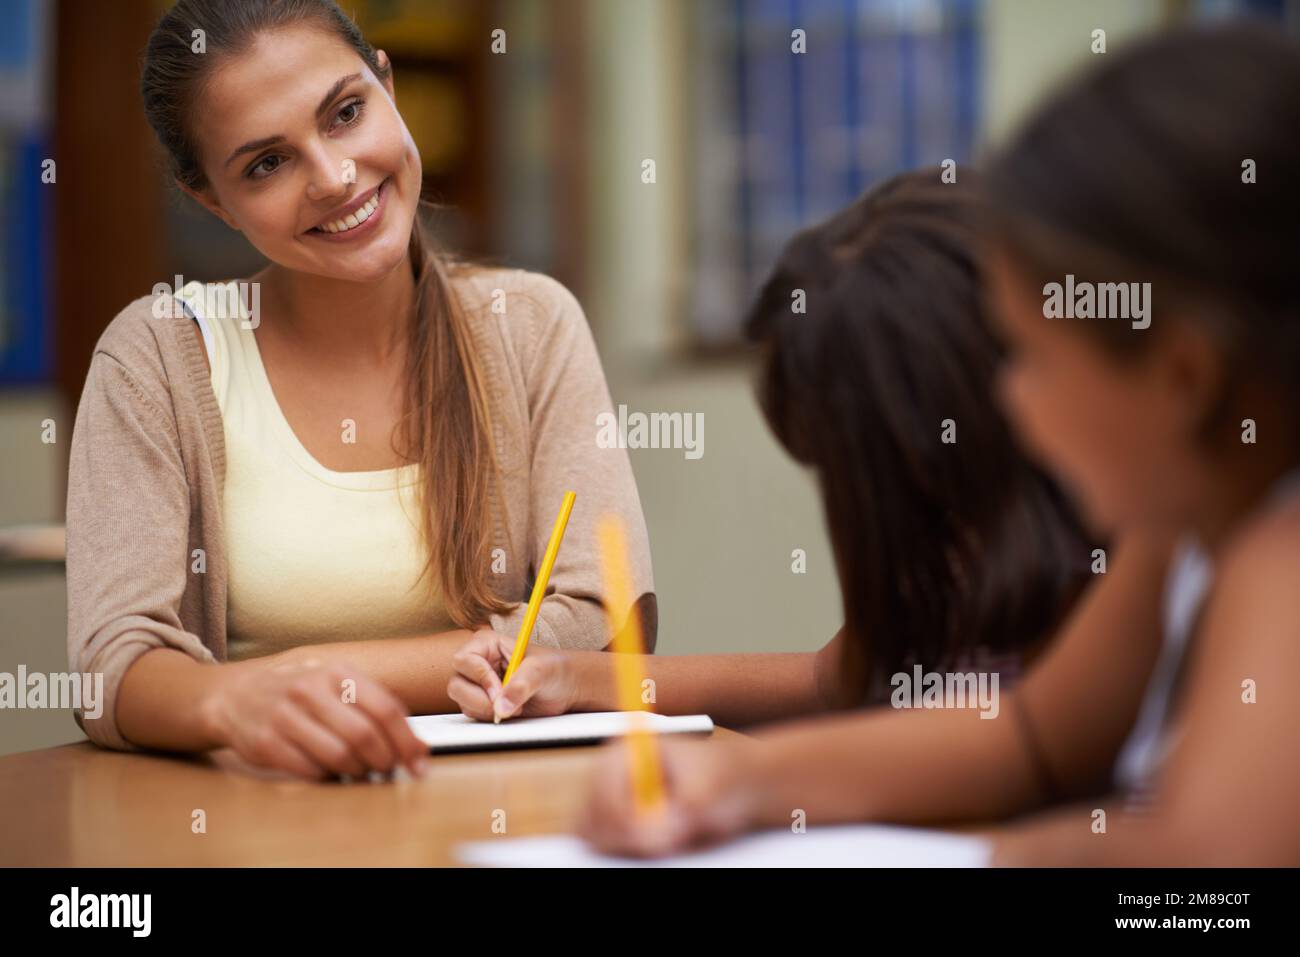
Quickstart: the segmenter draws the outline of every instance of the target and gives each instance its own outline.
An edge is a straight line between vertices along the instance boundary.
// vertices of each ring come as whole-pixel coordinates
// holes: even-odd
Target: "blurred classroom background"
[[[839,627],[838,587],[814,484],[777,448],[752,401],[751,362],[737,336],[741,312],[786,237],[838,209],[881,178],[913,166],[978,159],[1052,83],[1091,58],[1092,30],[1104,28],[1110,52],[1143,33],[1186,19],[1254,15],[1300,31],[1300,0],[526,0],[344,0],[372,42],[395,62],[398,104],[422,154],[427,195],[447,204],[438,225],[446,243],[466,254],[552,274],[577,294],[597,338],[615,403],[634,411],[704,413],[704,456],[690,461],[679,448],[630,452],[648,522],[661,612],[660,653],[816,649]],[[138,98],[138,58],[164,0],[0,0],[0,661],[0,672],[67,670],[61,540],[68,441],[89,356],[101,330],[127,302],[174,278],[214,280],[249,275],[260,258],[242,239],[169,188]],[[81,739],[67,711],[0,711],[0,754]],[[794,29],[805,30],[806,54],[791,53]],[[491,53],[491,34],[505,30],[506,54]],[[794,550],[806,552],[806,573],[792,572]],[[646,159],[655,160],[655,183],[641,182]]]

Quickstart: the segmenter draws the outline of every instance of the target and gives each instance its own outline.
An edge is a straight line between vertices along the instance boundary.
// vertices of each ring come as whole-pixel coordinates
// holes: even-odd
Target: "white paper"
[[[814,827],[799,835],[785,830],[756,833],[709,849],[649,861],[602,855],[592,850],[580,839],[567,834],[459,844],[454,851],[461,862],[476,866],[507,867],[709,867],[726,868],[757,867],[988,867],[990,846],[985,839],[939,831],[880,825]]]
[[[646,712],[591,712],[587,713],[570,713],[553,717],[505,720],[498,724],[477,721],[462,714],[446,714],[409,717],[407,721],[415,735],[430,747],[433,753],[485,750],[545,745],[564,745],[592,743],[627,734],[634,718],[642,720],[645,727],[657,733],[711,733],[714,724],[707,715],[667,716]]]

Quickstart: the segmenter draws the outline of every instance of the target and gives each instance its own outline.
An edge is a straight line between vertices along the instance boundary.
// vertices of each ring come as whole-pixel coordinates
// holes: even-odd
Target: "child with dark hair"
[[[804,721],[733,746],[664,743],[667,811],[650,821],[637,816],[623,761],[613,754],[597,778],[585,828],[601,848],[655,854],[762,826],[788,825],[793,807],[813,821],[945,822],[1002,818],[1054,801],[1077,801],[1035,822],[995,833],[994,860],[1003,864],[1300,865],[1300,694],[1300,345],[1300,294],[1295,263],[1300,204],[1300,45],[1263,28],[1238,24],[1171,32],[1105,58],[1101,67],[1045,105],[988,169],[988,270],[999,330],[1010,346],[998,389],[1021,435],[1081,503],[1091,526],[1113,539],[1108,570],[1003,705],[1000,720],[979,721],[951,711],[888,712]],[[847,402],[856,392],[840,381],[827,383],[827,410]],[[964,361],[941,347],[929,357],[935,363]],[[879,373],[873,366],[853,386],[865,392]]]

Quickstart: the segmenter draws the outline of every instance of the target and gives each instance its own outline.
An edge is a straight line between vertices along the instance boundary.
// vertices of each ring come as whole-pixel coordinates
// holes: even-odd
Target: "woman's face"
[[[262,33],[246,53],[218,65],[201,93],[195,112],[199,157],[209,185],[194,197],[248,239],[269,260],[290,270],[360,282],[377,281],[405,260],[422,182],[419,153],[395,105],[391,80],[382,84],[349,46],[321,28],[304,25]]]
[[[1044,318],[1042,294],[1001,250],[994,250],[987,265],[990,311],[1009,348],[1000,373],[999,390],[1003,405],[1027,445],[1072,493],[1096,529],[1106,534],[1137,525],[1183,525],[1202,489],[1204,463],[1196,437],[1198,416],[1208,389],[1204,353],[1175,340],[1184,334],[1167,329],[1130,362],[1107,355],[1076,323],[1114,320]],[[1153,329],[1130,330],[1133,335],[1155,336]]]

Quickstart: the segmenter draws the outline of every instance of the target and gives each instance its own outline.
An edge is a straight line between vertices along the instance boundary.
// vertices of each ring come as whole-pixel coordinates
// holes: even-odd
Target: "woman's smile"
[[[375,188],[366,192],[347,204],[332,212],[304,234],[314,239],[327,242],[352,242],[373,234],[378,228],[386,207],[386,197],[389,180],[385,179]]]

